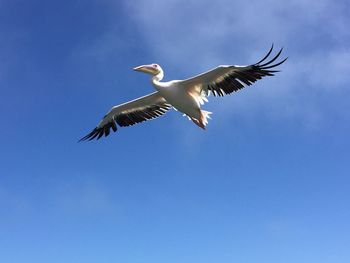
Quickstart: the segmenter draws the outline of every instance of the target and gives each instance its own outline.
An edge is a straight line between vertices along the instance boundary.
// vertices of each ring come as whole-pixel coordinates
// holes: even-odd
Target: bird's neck
[[[163,71],[162,70],[161,72],[156,75],[155,75],[152,77],[152,81],[153,85],[158,86],[161,80],[163,79],[164,75]]]

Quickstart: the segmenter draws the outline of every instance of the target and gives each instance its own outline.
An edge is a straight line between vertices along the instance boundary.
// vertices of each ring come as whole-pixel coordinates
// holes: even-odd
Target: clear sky
[[[33,262],[38,263],[102,262],[145,263],[243,262],[276,263],[350,263],[350,112],[349,108],[350,54],[349,1],[313,0],[255,0],[179,1],[141,0],[130,1],[90,0],[80,1],[0,0],[0,262],[7,263]],[[148,63],[159,63],[164,68],[166,80],[186,78],[221,64],[247,64],[256,62],[267,52],[272,42],[278,48],[284,46],[284,55],[290,59],[280,67],[282,72],[230,96],[219,98],[210,97],[204,109],[214,112],[205,132],[174,110],[156,120],[125,128],[99,141],[77,143],[78,139],[90,132],[111,106],[154,92],[147,75],[132,71],[133,67]]]

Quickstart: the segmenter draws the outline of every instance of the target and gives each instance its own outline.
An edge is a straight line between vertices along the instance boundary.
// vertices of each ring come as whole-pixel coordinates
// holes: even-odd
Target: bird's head
[[[157,64],[150,64],[148,65],[142,65],[134,68],[135,71],[143,72],[155,76],[163,72],[162,68]]]

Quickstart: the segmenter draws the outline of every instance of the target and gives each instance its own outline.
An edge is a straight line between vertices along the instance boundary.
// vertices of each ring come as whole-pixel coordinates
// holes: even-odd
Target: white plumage
[[[107,136],[110,134],[110,130],[117,131],[117,125],[121,127],[128,126],[158,117],[162,115],[172,107],[181,112],[201,128],[205,129],[211,113],[200,108],[206,102],[210,92],[215,96],[223,96],[239,90],[252,84],[263,77],[268,76],[273,76],[277,71],[271,69],[276,67],[283,63],[287,58],[275,64],[272,63],[280,56],[282,49],[268,62],[264,62],[270,55],[273,49],[273,44],[266,56],[257,63],[245,66],[229,65],[222,65],[203,73],[188,79],[182,80],[175,80],[167,82],[161,82],[164,75],[162,68],[157,64],[144,65],[134,68],[134,70],[147,73],[152,75],[152,84],[157,91],[148,95],[114,107],[108,112],[94,130],[80,140],[91,140],[95,138],[100,139],[103,135]]]

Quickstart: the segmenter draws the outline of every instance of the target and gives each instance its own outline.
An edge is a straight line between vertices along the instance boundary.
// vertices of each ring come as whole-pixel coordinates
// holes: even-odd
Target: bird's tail
[[[205,127],[208,123],[208,119],[211,119],[210,114],[211,114],[213,113],[208,111],[202,110],[201,109],[201,114],[200,121],[203,125]]]
[[[196,125],[205,130],[205,128],[208,123],[208,119],[211,119],[210,114],[212,114],[212,112],[207,111],[203,110],[199,110],[200,114],[200,116],[199,120],[193,117],[191,117],[185,114],[183,115],[188,117],[188,119],[193,121]]]

